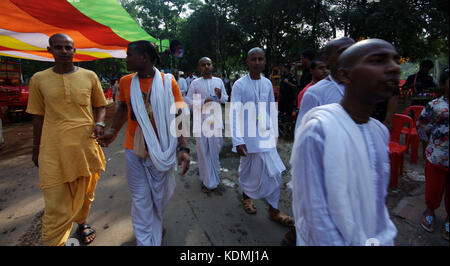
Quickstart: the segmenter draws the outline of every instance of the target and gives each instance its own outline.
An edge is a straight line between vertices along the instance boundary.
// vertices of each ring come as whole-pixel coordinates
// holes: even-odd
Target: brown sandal
[[[207,194],[212,192],[213,190],[208,188],[202,184],[201,189],[201,190],[203,193],[207,193]]]
[[[255,214],[256,212],[256,207],[253,202],[251,198],[247,198],[242,200],[243,207],[246,213],[247,212],[249,214]]]
[[[284,213],[280,211],[279,210],[278,214],[274,215],[269,214],[269,219],[271,219],[271,220],[279,223],[284,226],[292,226],[294,225],[294,221],[293,217],[289,216]]]

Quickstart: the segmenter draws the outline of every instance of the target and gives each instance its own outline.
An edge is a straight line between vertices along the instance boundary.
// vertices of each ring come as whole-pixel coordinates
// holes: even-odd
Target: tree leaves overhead
[[[427,57],[439,56],[443,54],[448,57],[448,1],[444,0],[317,0],[313,1],[295,0],[173,0],[169,1],[155,0],[122,0],[121,2],[130,14],[152,35],[161,39],[178,39],[183,43],[185,50],[184,58],[172,60],[172,66],[187,70],[194,70],[200,57],[209,56],[220,70],[234,70],[245,69],[245,53],[252,47],[259,46],[265,49],[268,61],[268,71],[272,65],[298,60],[301,52],[305,49],[312,49],[318,52],[325,42],[331,39],[345,35],[357,40],[369,38],[381,38],[393,43],[403,57],[415,62]]]
[[[355,39],[368,38],[380,38],[393,43],[403,57],[409,58],[414,61],[418,61],[428,56],[439,55],[444,52],[448,55],[448,2],[435,0],[427,1],[412,1],[384,0],[385,1],[366,3],[369,1],[352,1],[349,21],[349,35]]]

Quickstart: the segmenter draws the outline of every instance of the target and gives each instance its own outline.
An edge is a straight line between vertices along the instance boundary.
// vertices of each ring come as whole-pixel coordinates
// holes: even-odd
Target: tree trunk
[[[220,39],[219,22],[219,18],[217,0],[214,0],[214,12],[216,28],[216,64],[217,72],[220,73],[221,73],[220,51]]]
[[[345,19],[344,36],[348,36],[349,32],[349,19],[348,19],[349,17],[351,4],[352,0],[347,0],[346,3],[345,18]]]

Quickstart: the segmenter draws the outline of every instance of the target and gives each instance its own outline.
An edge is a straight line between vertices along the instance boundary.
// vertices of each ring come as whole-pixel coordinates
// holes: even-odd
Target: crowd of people
[[[277,151],[278,121],[263,116],[273,113],[272,105],[275,101],[272,82],[262,75],[267,63],[264,50],[258,47],[250,49],[245,57],[249,73],[234,81],[213,77],[214,62],[208,57],[199,58],[197,67],[200,77],[174,69],[170,75],[157,70],[161,60],[155,46],[147,41],[129,42],[126,61],[127,70],[133,72],[115,81],[113,93],[116,104],[112,125],[105,126],[105,98],[95,72],[74,66],[72,60],[76,50],[72,39],[64,33],[50,36],[48,51],[55,58],[55,66],[34,75],[30,82],[30,94],[27,112],[33,115],[33,161],[39,168],[39,185],[43,192],[45,207],[42,223],[42,240],[45,245],[65,245],[74,222],[78,224],[78,235],[86,245],[95,240],[96,232],[87,222],[97,182],[106,164],[102,149],[113,143],[126,122],[125,154],[127,179],[132,201],[131,218],[138,246],[159,246],[164,236],[163,214],[175,190],[175,164],[181,166],[181,176],[190,169],[190,152],[186,139],[191,135],[183,129],[183,123],[190,118],[190,109],[194,112],[194,123],[206,124],[222,132],[223,124],[215,106],[220,106],[228,102],[236,107],[228,114],[232,125],[232,151],[241,156],[238,168],[242,210],[251,215],[257,212],[254,200],[265,199],[268,204],[268,218],[290,228],[283,240],[289,245],[365,245],[374,240],[383,245],[394,245],[397,229],[391,220],[385,203],[389,185],[390,167],[388,148],[390,123],[395,112],[400,74],[399,54],[392,44],[380,39],[358,41],[345,37],[328,41],[319,57],[311,51],[304,51],[300,57],[302,75],[298,80],[295,66],[284,65],[279,98],[279,110],[275,117],[288,122],[294,109],[298,108],[294,141],[290,159],[293,218],[279,209],[281,177],[286,168]],[[448,68],[441,76],[441,84],[445,89],[444,95],[427,105],[418,120],[418,130],[422,139],[428,141],[426,174],[427,178],[426,209],[422,226],[432,232],[435,226],[434,210],[438,207],[443,194],[448,214]],[[194,133],[202,193],[211,193],[220,183],[220,151],[222,147],[222,134],[210,136],[201,130]],[[417,73],[412,85],[417,91],[427,79]],[[443,228],[443,237],[448,239],[448,216]],[[249,103],[258,105],[253,115],[247,107]],[[173,134],[172,121],[183,121],[177,124],[177,134]],[[374,117],[378,107],[384,110]],[[252,135],[250,130],[256,128],[256,134]]]

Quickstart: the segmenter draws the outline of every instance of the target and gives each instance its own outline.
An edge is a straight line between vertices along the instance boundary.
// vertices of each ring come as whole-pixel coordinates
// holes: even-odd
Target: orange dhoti
[[[84,224],[89,214],[90,208],[93,201],[95,188],[100,175],[99,173],[95,173],[88,177],[81,177],[72,182],[65,183],[55,186],[49,188],[43,189],[45,204],[44,214],[42,220],[42,240],[45,246],[59,246],[64,245],[68,238],[72,229],[72,223],[75,222],[78,224]]]

